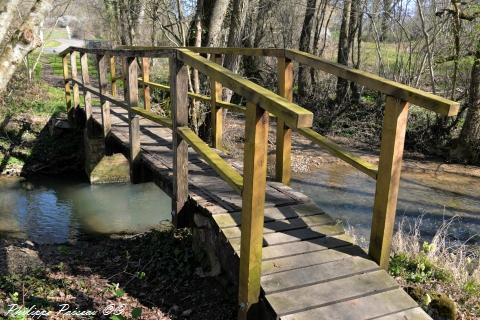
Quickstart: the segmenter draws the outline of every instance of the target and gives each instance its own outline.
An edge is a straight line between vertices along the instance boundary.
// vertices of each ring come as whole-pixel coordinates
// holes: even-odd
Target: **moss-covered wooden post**
[[[212,79],[210,80],[211,90],[211,118],[212,124],[211,128],[212,136],[212,145],[214,148],[221,149],[223,148],[223,109],[217,105],[217,101],[222,101],[222,84]],[[221,65],[222,61],[222,54],[212,54],[211,59],[216,63]]]
[[[115,56],[111,56],[110,59],[110,66],[111,84],[111,88],[112,96],[116,97],[118,93],[117,90],[117,83],[116,64],[116,58]]]
[[[101,95],[109,93],[107,91],[107,57],[103,54],[98,54],[97,57],[97,66],[99,87],[99,91]],[[108,139],[111,131],[110,107],[110,103],[106,100],[100,96],[101,108],[102,121],[103,135],[106,141]]]
[[[77,53],[76,51],[72,51],[70,55],[71,65],[71,77],[73,81],[73,102],[72,109],[70,110],[72,114],[73,119],[74,118],[77,112],[80,105],[80,101],[79,88],[78,84],[74,81],[78,81],[77,60]]]
[[[69,73],[69,54],[65,54],[62,58],[63,66],[64,86],[65,92],[65,96],[66,108],[68,116],[69,121],[71,121],[74,119],[70,116],[72,115],[71,110],[72,106],[71,95],[71,89]]]
[[[91,137],[93,128],[92,109],[92,103],[91,92],[85,89],[84,90],[85,112],[86,116],[86,120],[85,127],[87,132],[87,136]],[[82,52],[80,56],[80,60],[82,77],[82,81],[85,86],[90,86],[90,81],[88,65],[88,56],[86,52]]]
[[[277,117],[276,144],[276,180],[288,185],[290,183],[291,175],[291,149],[292,129],[285,125],[284,121]],[[293,101],[293,84],[294,80],[293,67],[293,63],[291,60],[284,57],[279,57],[277,62],[279,95],[285,98],[289,101]]]
[[[172,214],[172,220],[175,226],[184,226],[186,223],[185,206],[188,195],[188,144],[177,131],[178,127],[188,126],[188,78],[187,67],[174,55],[169,58],[170,72],[170,77],[172,114],[173,154],[173,171],[174,177],[173,181]]]
[[[147,57],[143,57],[142,60],[142,70],[143,90],[144,104],[144,108],[147,112],[151,110],[151,103],[150,86],[145,83],[150,81],[150,65],[151,59]]]
[[[387,95],[382,132],[380,156],[373,212],[373,216],[369,249],[369,255],[384,269],[388,268],[393,230],[394,225],[400,179],[405,136],[407,123],[409,103]]]
[[[245,135],[246,139],[245,145],[244,168],[244,186],[242,197],[241,234],[239,289],[239,319],[258,319],[258,301],[260,293],[260,284],[262,252],[265,195],[266,185],[268,132],[269,114],[256,103],[247,102]]]
[[[139,182],[140,170],[140,124],[138,115],[129,110],[129,141],[130,151],[129,156],[130,164],[130,178],[132,183],[136,183]],[[127,57],[126,62],[127,71],[126,74],[126,80],[127,94],[126,99],[130,109],[138,106],[138,66],[136,57]]]

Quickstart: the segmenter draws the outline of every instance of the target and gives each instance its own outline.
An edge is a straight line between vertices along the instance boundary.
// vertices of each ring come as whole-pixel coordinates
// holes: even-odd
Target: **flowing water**
[[[25,180],[20,178],[0,177],[0,235],[29,239],[38,243],[61,243],[86,235],[141,232],[156,227],[162,222],[171,218],[171,200],[164,192],[153,183],[129,184],[91,185],[83,180],[54,178],[48,177]]]
[[[449,221],[454,217],[449,228],[449,236],[455,240],[480,243],[480,178],[445,173],[435,174],[413,173],[403,172],[400,186],[399,199],[397,210],[397,228],[402,219],[406,226],[412,225],[422,216],[421,231],[425,239],[431,239],[443,221]],[[297,174],[292,181],[292,187],[303,192],[308,195],[323,209],[333,217],[340,219],[347,225],[353,228],[353,232],[364,243],[369,237],[375,188],[374,180],[353,168],[336,164],[338,165],[327,165],[317,171],[306,174]]]

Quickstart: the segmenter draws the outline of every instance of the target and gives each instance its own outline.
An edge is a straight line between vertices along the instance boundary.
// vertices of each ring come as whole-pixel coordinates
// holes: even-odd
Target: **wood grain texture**
[[[144,104],[144,108],[146,111],[150,111],[151,107],[151,103],[150,86],[146,85],[145,86],[145,82],[149,82],[150,78],[150,67],[151,59],[143,56],[142,61],[142,68],[143,92]]]
[[[85,106],[85,110],[86,120],[85,127],[88,136],[92,136],[91,135],[93,131],[92,106],[92,101],[91,92],[87,90],[83,87]],[[88,54],[83,52],[80,56],[81,71],[82,75],[82,81],[84,85],[90,85],[90,79],[88,65]]]
[[[72,80],[78,80],[77,61],[78,53],[74,51],[70,55],[71,75]],[[79,89],[78,85],[74,82],[73,87],[73,104],[72,106],[74,110],[78,109],[80,105],[80,100]]]
[[[267,165],[268,127],[269,121],[268,112],[258,106],[257,104],[249,102],[247,105],[245,135],[246,139],[244,157],[244,188],[242,196],[241,244],[239,286],[239,319],[243,319],[252,318],[251,312],[254,312],[255,305],[258,301],[260,293],[260,282],[262,254],[264,211]]]
[[[291,175],[291,154],[292,130],[285,123],[283,119],[279,118],[277,119],[276,142],[276,161],[275,170],[276,174],[275,176],[276,180],[287,185],[290,183]],[[278,83],[279,95],[285,98],[290,102],[293,102],[293,89],[294,79],[293,62],[289,59],[280,56],[277,60]]]
[[[181,215],[185,215],[184,209],[188,194],[188,145],[178,132],[177,128],[188,126],[188,74],[186,65],[175,56],[169,59],[172,109],[173,161],[173,171],[174,175],[173,184],[172,212],[174,225],[179,226],[185,223],[185,218]]]
[[[403,153],[409,106],[408,102],[403,101],[387,95],[387,97],[382,132],[380,156],[374,203],[369,251],[370,256],[383,268],[387,270],[389,261],[392,236],[395,219]]]
[[[136,183],[140,181],[140,129],[139,116],[131,110],[138,107],[138,66],[136,58],[127,57],[127,64],[126,85],[128,90],[127,93],[127,102],[129,106],[129,146],[130,150],[129,154],[130,166],[130,179],[132,183]]]
[[[67,54],[62,57],[63,73],[64,80],[65,100],[67,113],[70,121],[72,120],[71,117],[71,113],[70,111],[72,107],[71,95],[71,91],[69,67],[69,58]]]
[[[222,84],[218,82],[213,79],[210,79],[211,97],[211,119],[212,145],[214,148],[221,149],[223,148],[223,108],[216,102],[222,100]],[[211,57],[212,61],[220,65],[222,64],[222,55],[214,54]]]
[[[111,85],[111,93],[113,97],[118,96],[117,85],[118,78],[116,70],[116,61],[117,61],[115,56],[110,56],[110,65]]]
[[[98,78],[100,97],[101,102],[102,118],[102,126],[104,138],[107,139],[111,131],[110,106],[110,102],[101,96],[108,93],[107,90],[108,85],[107,80],[107,56],[103,55],[97,55],[97,64]]]

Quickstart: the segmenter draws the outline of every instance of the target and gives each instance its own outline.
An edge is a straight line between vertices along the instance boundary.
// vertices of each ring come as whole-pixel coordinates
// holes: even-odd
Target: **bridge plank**
[[[279,316],[290,314],[304,310],[322,306],[345,300],[376,293],[382,291],[398,288],[398,284],[383,270],[378,270],[372,272],[339,279],[299,288],[265,295],[269,302]]]
[[[336,232],[340,230],[335,227],[333,219],[329,216],[325,214],[321,213],[320,214],[312,215],[304,217],[299,217],[291,219],[279,220],[272,221],[264,223],[264,227],[263,232],[264,235],[276,232],[315,227],[317,227],[321,225],[325,225],[322,230],[327,230],[328,233],[332,227]],[[241,232],[239,227],[230,227],[228,228],[223,228],[222,230],[225,236],[230,239],[237,238],[241,236]]]
[[[332,249],[318,251],[291,256],[268,260],[262,262],[262,275],[267,275],[284,271],[325,263],[345,259],[351,256],[356,256],[364,258],[367,258],[366,253],[358,247],[353,245],[343,247],[339,247]]]
[[[377,320],[406,320],[427,319],[431,319],[425,312],[424,310],[419,307],[418,307],[411,309],[384,316],[383,316],[379,318],[374,318]]]
[[[264,275],[262,278],[262,287],[267,294],[305,286],[323,282],[330,281],[348,276],[379,270],[379,266],[372,261],[358,257],[349,257],[345,259],[307,267],[298,269],[289,270],[268,275]]]
[[[307,204],[298,204],[286,206],[266,208],[265,211],[265,222],[276,220],[291,219],[291,218],[304,217],[312,215],[323,214],[324,212],[314,204],[309,203]],[[233,213],[228,213],[216,215],[213,218],[217,223],[220,228],[225,228],[239,226],[241,222],[241,212],[231,212]]]
[[[414,308],[418,306],[414,300],[408,296],[405,292],[400,289],[390,290],[392,291],[381,292],[367,296],[340,302],[322,307],[304,311],[294,314],[279,317],[282,320],[305,320],[318,319],[341,320],[365,320],[390,314],[403,311],[407,309]],[[413,319],[431,319],[424,312],[423,315]]]

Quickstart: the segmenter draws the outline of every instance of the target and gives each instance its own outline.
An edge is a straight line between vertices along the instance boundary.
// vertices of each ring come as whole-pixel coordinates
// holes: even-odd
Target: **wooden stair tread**
[[[382,292],[340,302],[321,307],[279,317],[282,320],[308,320],[317,319],[340,320],[364,320],[371,319],[404,311],[418,306],[416,302],[401,289],[397,289],[389,291]],[[426,319],[431,319],[425,312],[423,316],[415,318],[415,320]]]

